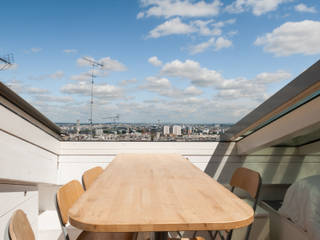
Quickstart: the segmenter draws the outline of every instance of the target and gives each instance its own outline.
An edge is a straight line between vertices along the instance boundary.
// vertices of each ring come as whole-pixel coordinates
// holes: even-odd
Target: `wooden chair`
[[[103,171],[104,170],[100,167],[94,167],[84,172],[82,176],[82,182],[84,190],[87,190],[96,179]]]
[[[68,183],[60,187],[56,195],[56,207],[58,214],[63,233],[66,240],[70,240],[66,227],[66,225],[68,222],[68,211],[77,200],[84,192],[84,191],[79,181],[73,180]],[[137,234],[131,233],[103,233],[89,232],[83,231],[77,238],[76,240],[132,240]]]
[[[23,211],[19,209],[20,210],[15,211],[13,215],[10,220],[9,227],[9,239],[12,240],[35,240],[35,236],[28,220],[26,215]]]
[[[234,192],[235,188],[239,188],[247,192],[254,201],[253,208],[255,212],[258,201],[261,186],[262,182],[260,174],[258,172],[251,170],[247,168],[242,167],[237,169],[236,169],[232,176],[230,183],[231,187],[231,192]],[[226,236],[219,231],[217,231],[213,234],[210,230],[209,233],[211,238],[214,239],[219,235],[220,239],[224,239],[231,240],[233,230],[228,230],[230,231],[226,231]],[[245,240],[248,240],[252,226],[252,224],[250,224],[247,228],[246,237],[245,235]]]

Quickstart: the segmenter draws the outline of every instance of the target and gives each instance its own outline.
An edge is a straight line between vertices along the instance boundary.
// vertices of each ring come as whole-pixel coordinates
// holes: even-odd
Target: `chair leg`
[[[230,231],[227,236],[227,240],[231,240],[232,236],[233,230],[230,230]]]
[[[195,239],[196,237],[197,231],[194,231],[192,238]]]
[[[245,240],[249,240],[249,237],[252,226],[252,224],[250,224],[247,229]]]
[[[214,235],[213,232],[214,231],[208,231],[209,235],[211,239],[211,240],[215,240],[218,234],[218,231],[215,231]]]

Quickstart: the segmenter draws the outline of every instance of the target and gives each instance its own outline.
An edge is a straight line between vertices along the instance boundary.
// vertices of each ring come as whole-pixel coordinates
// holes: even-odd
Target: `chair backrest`
[[[35,236],[28,220],[26,215],[23,211],[19,209],[20,210],[15,211],[13,215],[10,220],[9,227],[9,236],[11,240],[35,240]]]
[[[80,182],[76,180],[73,180],[59,188],[56,197],[57,205],[57,209],[61,224],[64,226],[68,223],[68,211],[82,194],[84,191]]]
[[[244,190],[249,193],[252,198],[257,199],[260,190],[261,184],[261,177],[259,173],[250,169],[241,167],[241,168],[236,169],[236,170],[233,174],[230,184],[233,188],[236,187],[241,189]]]
[[[103,171],[104,170],[100,167],[94,167],[84,172],[82,176],[82,182],[84,190],[88,190],[91,185],[95,180]]]

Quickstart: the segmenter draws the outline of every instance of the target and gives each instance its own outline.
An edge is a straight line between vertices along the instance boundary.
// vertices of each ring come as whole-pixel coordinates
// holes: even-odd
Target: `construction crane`
[[[81,58],[86,61],[92,66],[91,83],[91,93],[90,110],[90,120],[89,118],[90,125],[91,137],[93,137],[93,102],[94,98],[93,93],[94,83],[94,79],[96,76],[94,75],[94,71],[95,67],[100,68],[98,67],[102,68],[104,65],[94,60],[90,59],[86,57]]]
[[[4,70],[8,68],[13,64],[14,60],[13,54],[8,54],[2,57],[0,57],[0,62],[2,62],[2,64],[0,66],[0,71]]]
[[[114,122],[119,121],[120,117],[120,115],[118,114],[114,116],[109,116],[102,119],[112,119],[110,120]]]

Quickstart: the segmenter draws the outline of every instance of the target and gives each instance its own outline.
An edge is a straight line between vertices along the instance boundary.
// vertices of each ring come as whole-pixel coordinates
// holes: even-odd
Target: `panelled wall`
[[[39,195],[37,183],[56,184],[57,180],[57,166],[58,154],[60,146],[60,142],[23,118],[1,105],[0,106],[0,144],[1,148],[0,161],[1,165],[0,170],[0,239],[7,239],[7,232],[8,222],[14,211],[18,209],[23,209],[27,214],[29,220],[36,234],[37,233],[39,208]]]
[[[203,170],[205,169],[217,145],[217,142],[139,142],[62,142],[59,159],[58,176],[58,183],[62,184],[72,179],[77,179],[81,180],[81,176],[84,171],[92,167],[97,166],[106,167],[118,153],[179,153],[186,157],[199,168]]]

